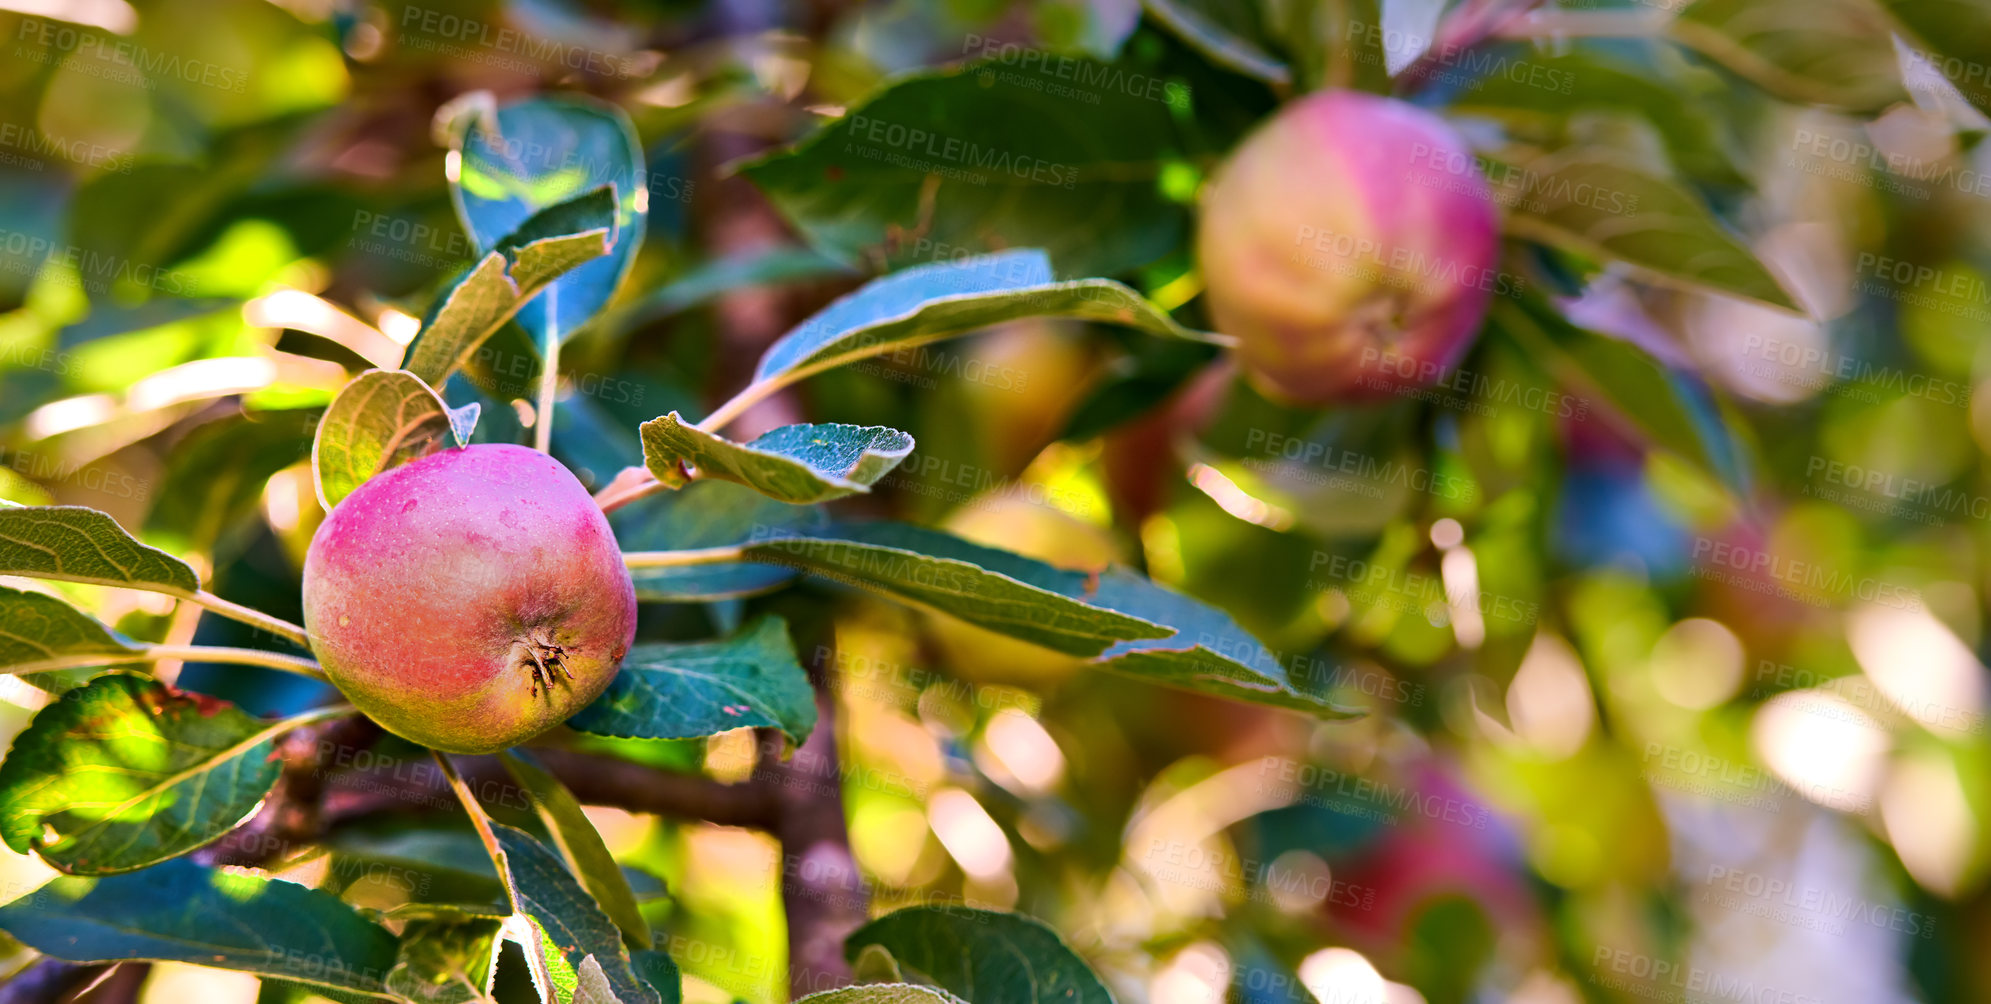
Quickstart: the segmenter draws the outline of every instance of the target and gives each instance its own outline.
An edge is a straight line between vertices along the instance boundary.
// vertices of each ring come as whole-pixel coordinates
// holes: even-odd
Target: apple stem
[[[304,628],[254,609],[228,601],[206,590],[200,590],[191,594],[177,594],[221,615],[269,632],[305,648],[309,648],[309,638]]]
[[[558,283],[545,289],[548,322],[547,341],[543,354],[544,359],[537,399],[537,419],[534,430],[536,450],[550,454],[550,446],[555,394],[557,387],[560,340],[558,328],[557,305]]]
[[[635,552],[623,552],[623,559],[626,567],[632,570],[672,568],[724,563],[743,560],[744,547],[740,545],[726,545],[706,548],[663,551]]]
[[[247,648],[157,644],[130,653],[83,653],[64,655],[7,667],[0,672],[17,675],[81,668],[105,667],[137,662],[152,662],[178,660],[261,666],[299,674],[323,681],[326,677],[320,665],[312,659]]]

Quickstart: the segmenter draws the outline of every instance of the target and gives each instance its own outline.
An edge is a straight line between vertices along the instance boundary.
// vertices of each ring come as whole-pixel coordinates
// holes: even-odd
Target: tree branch
[[[611,806],[629,811],[708,821],[721,825],[772,830],[779,807],[769,786],[757,783],[727,784],[698,775],[668,771],[609,756],[555,748],[535,747],[532,754],[584,804]]]

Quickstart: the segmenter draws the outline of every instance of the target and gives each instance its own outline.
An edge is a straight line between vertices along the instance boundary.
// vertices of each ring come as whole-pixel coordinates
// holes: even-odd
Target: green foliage
[[[678,487],[687,481],[686,468],[695,469],[698,477],[722,479],[751,487],[778,501],[798,505],[815,504],[868,490],[913,450],[912,436],[886,427],[831,424],[783,426],[742,445],[685,423],[675,411],[641,426],[646,466],[661,483]]]
[[[97,878],[62,878],[0,909],[0,929],[54,957],[76,962],[159,960],[218,967],[376,996],[386,996],[385,981],[396,962],[396,937],[334,896],[286,881],[204,868],[182,858],[129,874]]]
[[[200,590],[200,583],[192,568],[179,559],[136,541],[108,515],[81,506],[25,507],[0,507],[0,574],[139,588],[185,596]]]
[[[44,709],[17,738],[0,770],[0,835],[15,851],[35,850],[55,867],[77,874],[105,874],[138,870],[185,853],[226,834],[254,810],[276,781],[280,767],[273,755],[274,738],[291,724],[269,725],[220,700],[174,692],[144,675],[107,673]]]
[[[954,907],[912,907],[881,917],[852,934],[845,944],[851,957],[867,946],[878,945],[888,951],[906,975],[938,987],[968,1002],[997,1001],[1027,1004],[1061,1001],[1073,1004],[1114,1004],[1113,996],[1085,964],[1048,926],[1028,916]]]
[[[480,406],[474,402],[452,410],[436,391],[413,374],[403,370],[369,370],[344,387],[319,422],[312,455],[320,503],[328,510],[369,478],[390,467],[439,449],[445,433],[459,446],[468,444]]]
[[[814,727],[817,715],[814,693],[796,655],[785,623],[778,617],[764,616],[727,639],[711,642],[638,644],[626,657],[623,667],[602,697],[569,720],[570,726],[583,732],[623,738],[660,739],[697,738],[746,727],[779,729],[798,746]]]

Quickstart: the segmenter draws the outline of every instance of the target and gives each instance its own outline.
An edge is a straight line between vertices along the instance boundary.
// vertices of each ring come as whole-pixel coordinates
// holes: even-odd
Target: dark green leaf
[[[1873,112],[1907,99],[1892,41],[1892,27],[1880,9],[1865,0],[1695,0],[1669,24],[1674,37],[1775,95],[1796,102],[1836,107],[1858,112]]]
[[[666,952],[651,950],[640,950],[633,953],[633,966],[638,977],[659,993],[663,1004],[679,1004],[682,1000],[682,979],[676,964]]]
[[[706,302],[735,289],[853,275],[856,271],[849,265],[827,257],[812,249],[787,244],[752,250],[703,262],[627,306],[612,309],[601,322],[612,330],[622,330],[657,321]]]
[[[888,427],[835,424],[797,424],[774,429],[747,444],[735,443],[686,423],[674,412],[641,425],[646,467],[662,483],[676,487],[686,483],[685,465],[695,467],[699,478],[716,478],[746,485],[775,500],[793,504],[812,504],[863,492],[901,462],[914,448],[910,435]]]
[[[333,400],[319,424],[312,451],[316,488],[321,503],[327,511],[373,476],[393,466],[424,456],[440,448],[446,435],[458,446],[467,444],[470,430],[456,431],[461,419],[426,382],[404,370],[367,370],[345,386]],[[476,404],[466,405],[468,420],[474,428]]]
[[[1290,86],[1293,76],[1290,66],[1268,52],[1262,38],[1256,37],[1263,29],[1255,20],[1258,5],[1249,3],[1205,2],[1201,0],[1142,0],[1142,6],[1151,18],[1215,64],[1277,87]]]
[[[745,727],[778,727],[798,746],[815,726],[817,712],[812,687],[797,658],[785,623],[779,617],[763,616],[725,640],[684,643],[642,643],[633,647],[604,695],[569,719],[568,726],[584,732],[625,738],[674,739],[701,737]]]
[[[620,508],[609,517],[623,551],[695,549],[740,544],[755,536],[811,530],[823,525],[825,517],[818,507],[783,504],[752,490],[726,481],[694,481],[679,491],[652,495]],[[741,597],[770,591],[796,578],[797,571],[764,563],[736,563],[633,570],[639,601],[705,601]]]
[[[1105,651],[1097,666],[1152,682],[1231,699],[1286,708],[1328,718],[1360,716],[1361,711],[1339,706],[1312,687],[1304,687],[1292,680],[1285,667],[1255,638],[1238,626],[1229,615],[1190,597],[1168,590],[1134,573],[1117,568],[1101,574],[1093,603],[1176,629],[1177,634],[1166,639],[1123,642]]]
[[[205,869],[182,858],[126,875],[97,878],[59,878],[35,893],[0,908],[0,929],[39,951],[59,959],[82,963],[140,960],[170,961],[239,971],[386,997],[384,979],[397,960],[394,936],[330,894],[282,880],[266,879],[243,873]]]
[[[631,947],[646,947],[652,943],[651,932],[639,909],[635,895],[623,873],[574,795],[522,749],[498,754],[505,767],[531,797],[534,808],[572,872],[624,934]]]
[[[81,875],[133,871],[185,853],[225,834],[251,814],[276,781],[281,766],[274,757],[274,738],[291,725],[263,722],[220,700],[176,692],[147,676],[115,672],[100,677],[43,709],[18,737],[0,769],[0,836],[16,851],[36,850],[56,868]]]
[[[497,947],[501,921],[485,918],[467,918],[459,920],[411,920],[402,934],[397,962],[385,978],[386,989],[401,999],[418,1004],[471,1004],[488,1000],[497,965]]]
[[[1976,0],[1881,0],[1883,6],[1913,33],[1922,44],[1910,44],[1917,61],[1931,66],[1954,86],[1963,97],[1981,111],[1991,113],[1991,8]]]
[[[1167,313],[1125,285],[1106,279],[1055,282],[1048,257],[1037,249],[1017,249],[969,259],[916,266],[876,279],[809,318],[767,350],[756,368],[755,381],[792,380],[862,358],[922,345],[1007,321],[1033,317],[1063,317],[1117,323],[1159,335],[1201,338],[1176,323]]]
[[[93,618],[51,595],[0,586],[0,672],[18,673],[34,664],[69,657],[102,656],[101,665],[114,665],[142,648],[116,635]]]
[[[579,265],[553,283],[546,294],[518,310],[517,321],[543,347],[552,333],[564,340],[580,329],[606,305],[633,263],[642,241],[648,205],[643,151],[628,117],[614,106],[585,97],[535,97],[498,108],[492,121],[474,117],[459,131],[460,171],[451,188],[459,217],[482,251],[495,248],[541,211],[592,190],[611,188],[615,194],[610,226],[612,249],[598,260]],[[495,124],[497,136],[486,129]]]
[[[404,357],[403,368],[433,386],[441,383],[487,339],[558,278],[609,253],[617,205],[613,191],[603,188],[540,211],[502,241],[442,295]]]
[[[1495,305],[1494,328],[1508,336],[1539,364],[1577,394],[1605,399],[1652,444],[1675,454],[1741,498],[1747,491],[1735,444],[1721,424],[1702,421],[1683,384],[1683,378],[1639,348],[1627,342],[1579,328],[1545,305],[1528,307],[1512,303]]]
[[[1059,60],[1055,73],[1003,61],[923,71],[901,79],[790,150],[770,155],[742,169],[812,244],[846,261],[891,265],[1018,247],[1044,247],[1068,274],[1111,275],[1151,262],[1177,247],[1189,230],[1189,208],[1167,196],[1159,182],[1164,165],[1183,157],[1174,113],[1189,104],[1189,91],[1178,82],[1153,75],[1152,67],[1079,59]]]
[[[601,961],[611,990],[626,1004],[661,1004],[658,995],[636,978],[619,929],[569,871],[554,852],[527,833],[495,822],[492,826],[504,860],[500,862],[517,912],[530,920],[541,939],[541,945],[524,947],[538,982],[552,987],[560,997],[571,999],[582,961],[591,956]]]
[[[15,575],[145,589],[188,597],[200,590],[199,580],[191,567],[176,557],[136,541],[108,515],[82,506],[0,506],[0,575]]]
[[[845,942],[846,957],[854,958],[864,946],[878,944],[890,951],[908,977],[934,985],[968,1001],[1010,1004],[1113,1004],[1113,996],[1090,969],[1046,924],[1024,915],[955,907],[920,906],[895,911],[858,929]]]
[[[1071,654],[1096,656],[1118,641],[1169,636],[1168,627],[1092,605],[1083,600],[1091,584],[1085,574],[1067,571],[1015,554],[978,546],[938,531],[901,523],[842,524],[816,533],[756,539],[743,550],[749,559],[799,568],[835,581],[928,606],[985,628]]]
[[[1599,150],[1571,149],[1534,159],[1515,175],[1525,186],[1507,223],[1511,232],[1585,254],[1627,262],[1677,284],[1723,292],[1793,311],[1799,308],[1753,253],[1722,228],[1698,198],[1679,185],[1616,153]]]

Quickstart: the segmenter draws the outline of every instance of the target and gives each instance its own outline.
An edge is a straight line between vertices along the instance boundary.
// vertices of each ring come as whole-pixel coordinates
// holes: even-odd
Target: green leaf
[[[408,349],[402,367],[432,386],[440,384],[487,339],[558,278],[609,253],[617,205],[613,190],[603,188],[540,211],[503,240],[445,293]]]
[[[612,246],[601,258],[578,265],[551,285],[548,294],[520,308],[516,320],[542,350],[554,332],[563,341],[584,326],[607,304],[634,262],[643,238],[648,205],[643,151],[629,118],[615,106],[583,96],[535,97],[498,108],[493,118],[473,117],[457,132],[460,170],[450,189],[459,217],[482,251],[498,248],[535,214],[592,190],[613,190],[608,227]]]
[[[1669,24],[1674,37],[1774,95],[1795,102],[1829,106],[1856,112],[1873,112],[1907,99],[1892,38],[1892,26],[1881,10],[1866,0],[1695,0]]]
[[[682,978],[678,968],[668,953],[654,950],[640,950],[632,953],[633,966],[639,978],[659,993],[663,1004],[682,1004]]]
[[[427,383],[406,370],[366,370],[339,391],[319,423],[311,452],[319,501],[328,511],[370,478],[391,467],[427,455],[440,447],[446,434],[459,446],[467,444],[471,428],[458,428],[466,417],[473,429],[478,405],[466,405],[460,417]]]
[[[779,427],[746,444],[738,444],[685,423],[676,411],[641,425],[646,468],[662,483],[676,487],[688,482],[685,465],[694,467],[699,478],[718,478],[751,487],[778,501],[794,504],[814,504],[870,490],[870,486],[895,467],[914,449],[912,436],[888,427],[839,424],[801,424]]]
[[[0,506],[0,575],[14,575],[144,589],[186,597],[198,592],[201,586],[193,569],[180,559],[134,540],[110,515],[79,506],[8,506]]]
[[[497,944],[502,922],[486,918],[420,919],[410,921],[402,934],[397,960],[385,980],[386,989],[399,998],[417,1004],[471,1004],[488,1000],[497,965]]]
[[[650,946],[652,939],[651,930],[641,914],[634,891],[595,828],[572,793],[523,749],[498,754],[507,769],[531,797],[533,806],[569,868],[620,929],[632,948]]]
[[[281,768],[274,756],[274,737],[295,725],[263,722],[218,699],[176,692],[146,675],[116,673],[103,675],[38,712],[0,766],[0,838],[17,851],[37,850],[52,866],[76,874],[107,874],[143,868],[190,851],[224,835],[248,817],[274,785]]]
[[[1169,636],[1169,628],[1084,602],[1090,583],[1084,573],[1067,571],[1015,554],[979,546],[935,530],[895,523],[843,524],[810,534],[784,535],[755,540],[742,550],[749,559],[799,568],[829,579],[934,608],[985,628],[1073,655],[1096,656],[1118,641]]]
[[[864,946],[876,944],[888,949],[909,977],[932,984],[969,1001],[1009,1004],[1113,1004],[1114,998],[1087,965],[1046,924],[1024,915],[955,907],[920,906],[894,911],[858,929],[845,941],[846,956],[853,959]]]
[[[1225,698],[1304,712],[1325,718],[1359,717],[1363,712],[1341,706],[1292,680],[1285,667],[1255,638],[1239,627],[1227,613],[1156,584],[1132,572],[1117,568],[1101,574],[1093,603],[1177,629],[1177,633],[1168,639],[1125,641],[1107,650],[1096,663],[1100,668],[1152,682]]]
[[[1991,9],[1977,0],[1881,0],[1882,5],[1915,35],[1921,44],[1909,43],[1917,60],[1931,66],[1954,86],[1962,96],[1980,111],[1991,113]]]
[[[248,518],[261,503],[268,479],[307,455],[322,409],[316,407],[244,412],[200,426],[172,447],[163,481],[158,485],[141,531],[145,540],[176,553],[213,553],[224,537],[236,546],[262,527],[262,521]]]
[[[1753,253],[1728,233],[1696,197],[1676,183],[1609,151],[1570,149],[1537,158],[1516,173],[1525,188],[1507,222],[1510,232],[1584,254],[1626,262],[1676,284],[1728,293],[1794,312],[1800,309]]]
[[[755,373],[756,383],[778,378],[785,382],[874,355],[912,348],[1003,322],[1032,317],[1058,317],[1117,323],[1158,335],[1200,339],[1206,337],[1181,327],[1164,311],[1125,285],[1105,278],[1055,282],[1046,253],[1035,249],[1016,249],[969,259],[916,266],[878,278],[820,311],[772,345],[761,358]]]
[[[898,80],[793,148],[763,157],[741,169],[813,245],[848,262],[891,266],[1006,248],[1043,247],[1067,274],[1112,275],[1152,262],[1178,247],[1190,229],[1190,210],[1158,184],[1165,165],[1186,159],[1176,115],[1190,104],[1190,89],[1144,63],[1056,59],[1052,70],[1000,61],[921,71]]]
[[[528,919],[541,939],[538,946],[525,946],[537,982],[552,987],[560,999],[571,1000],[582,962],[590,956],[610,961],[601,963],[609,986],[619,999],[630,1004],[660,1004],[659,996],[635,976],[619,929],[569,871],[554,852],[523,831],[502,824],[491,823],[500,851],[499,867],[506,880],[516,913]]]
[[[1277,87],[1290,87],[1293,78],[1292,69],[1270,53],[1262,37],[1263,26],[1256,22],[1259,5],[1246,3],[1204,2],[1200,0],[1142,0],[1142,7],[1152,19],[1216,65]]]
[[[20,672],[22,666],[66,656],[103,656],[102,665],[113,665],[142,650],[139,646],[116,635],[95,619],[53,596],[0,586],[0,672]]]
[[[796,1004],[966,1004],[962,999],[936,988],[906,984],[872,984],[842,988],[809,995],[798,999]]]
[[[680,490],[648,496],[612,512],[608,518],[623,551],[673,550],[726,546],[744,543],[754,536],[812,530],[823,525],[827,519],[817,507],[788,505],[731,482],[699,479]],[[754,595],[776,589],[797,577],[796,570],[765,564],[743,562],[631,571],[640,602],[708,601]]]
[[[686,643],[642,643],[634,646],[602,696],[568,720],[569,726],[583,732],[623,738],[678,739],[712,735],[745,727],[779,727],[796,746],[805,740],[815,725],[817,714],[813,689],[797,658],[785,622],[766,614],[724,640]]]
[[[393,935],[332,895],[287,881],[201,867],[187,860],[174,860],[131,874],[99,878],[58,878],[37,892],[0,908],[0,929],[51,957],[82,964],[136,960],[169,961],[232,970],[385,997],[384,979],[395,964],[397,945]]]
[[[1748,494],[1747,482],[1738,460],[1738,448],[1720,422],[1703,421],[1684,390],[1682,378],[1644,351],[1627,342],[1579,328],[1545,304],[1498,303],[1492,312],[1493,328],[1515,341],[1521,350],[1577,395],[1605,399],[1653,445],[1668,450],[1741,498]]]

